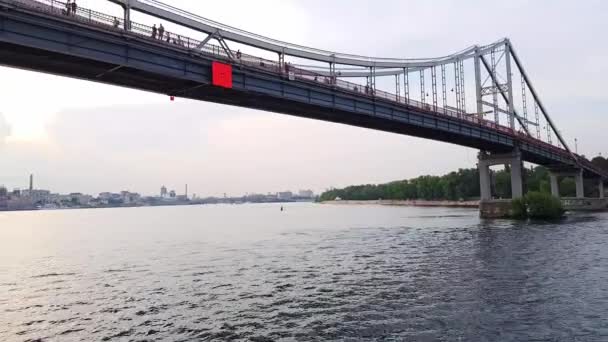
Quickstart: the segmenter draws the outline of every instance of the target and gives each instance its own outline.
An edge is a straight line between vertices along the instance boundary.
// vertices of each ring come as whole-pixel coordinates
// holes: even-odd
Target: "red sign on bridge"
[[[232,66],[228,64],[221,63],[213,60],[212,65],[212,85],[232,89]]]

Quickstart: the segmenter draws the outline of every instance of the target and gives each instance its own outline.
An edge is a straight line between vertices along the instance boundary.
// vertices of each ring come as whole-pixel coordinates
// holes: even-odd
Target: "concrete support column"
[[[478,160],[478,167],[480,179],[480,195],[482,201],[487,200],[491,200],[492,195],[491,194],[491,182],[489,166],[486,162],[482,157],[483,152],[480,152]]]
[[[485,218],[494,218],[509,217],[511,210],[511,203],[508,199],[498,200],[492,200],[491,186],[490,166],[495,165],[510,165],[511,169],[511,176],[512,198],[514,199],[523,197],[523,178],[522,180],[523,166],[521,153],[517,147],[510,153],[487,153],[481,150],[478,156],[478,166],[480,178],[480,194],[481,199],[479,208],[480,212],[480,217]]]
[[[511,163],[511,176],[512,198],[514,199],[523,197],[523,189],[522,166],[522,161],[518,154],[518,156],[514,157]]]
[[[583,174],[583,170],[581,170],[577,172],[575,176],[576,190],[576,197],[579,198],[584,198],[584,189]]]
[[[523,180],[522,176],[523,170],[521,155],[520,151],[516,148],[514,152],[505,154],[488,154],[482,151],[479,153],[478,160],[478,166],[480,178],[480,193],[482,202],[483,200],[492,200],[490,172],[489,167],[493,165],[510,165],[511,169],[511,176],[512,198],[521,198],[523,195]]]
[[[604,199],[605,197],[604,189],[604,185],[603,180],[600,179],[598,189],[599,187],[599,197],[600,199]]]
[[[556,197],[559,198],[560,198],[560,192],[559,188],[558,177],[557,175],[553,173],[549,173],[551,189],[551,194]]]

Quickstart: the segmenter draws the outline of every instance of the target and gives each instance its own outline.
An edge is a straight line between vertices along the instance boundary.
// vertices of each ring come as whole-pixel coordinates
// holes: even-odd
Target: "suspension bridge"
[[[524,161],[545,166],[550,170],[552,193],[560,196],[558,177],[575,177],[577,199],[584,199],[583,178],[596,179],[602,200],[608,174],[571,150],[541,100],[512,43],[507,38],[487,45],[476,45],[446,56],[431,58],[381,58],[333,52],[284,42],[225,25],[155,0],[106,0],[123,8],[119,17],[86,8],[66,6],[66,2],[51,0],[0,0],[0,64],[8,66],[144,90],[176,97],[227,104],[391,132],[451,143],[478,149],[482,203],[493,203],[489,166],[507,164],[511,167],[512,197],[517,198],[524,194],[522,175]],[[179,26],[198,35],[192,37],[131,21],[131,12],[139,12]]]

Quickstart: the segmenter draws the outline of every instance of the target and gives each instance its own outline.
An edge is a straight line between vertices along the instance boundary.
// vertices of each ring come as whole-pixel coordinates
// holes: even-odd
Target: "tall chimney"
[[[33,189],[33,174],[30,174],[29,185],[29,190],[32,191]]]

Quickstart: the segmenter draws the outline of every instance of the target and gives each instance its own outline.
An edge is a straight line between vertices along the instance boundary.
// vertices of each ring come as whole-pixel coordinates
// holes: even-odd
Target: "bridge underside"
[[[352,111],[345,110],[296,101],[286,98],[282,98],[258,92],[219,88],[211,85],[207,82],[197,82],[145,71],[135,68],[106,63],[84,58],[5,43],[0,43],[0,62],[4,65],[29,70],[42,72],[136,89],[197,100],[231,105],[344,124],[441,141],[499,153],[512,151],[513,146],[504,140],[500,143],[494,143],[471,134],[438,130],[436,125],[412,125],[390,118],[365,115],[353,115]],[[534,153],[523,152],[524,159],[537,164],[554,164],[553,158],[540,156]],[[409,115],[415,115],[414,111]]]
[[[451,143],[496,153],[511,152],[518,143],[523,160],[542,165],[573,166],[573,161],[542,146],[516,142],[511,135],[467,120],[440,115],[389,101],[359,95],[310,82],[300,81],[291,81],[282,75],[237,64],[233,64],[233,90],[211,86],[211,63],[216,57],[172,47],[145,38],[106,29],[102,30],[54,17],[49,17],[24,10],[12,9],[7,11],[0,10],[0,64],[25,69],[198,100],[220,103],[357,126]]]
[[[438,130],[433,118],[421,115],[420,122],[429,121],[424,125],[413,125],[398,121],[393,118],[369,115],[353,115],[352,111],[297,101],[286,97],[282,98],[260,92],[237,89],[228,89],[212,86],[210,80],[194,81],[177,77],[168,76],[131,67],[102,62],[80,57],[7,43],[0,42],[0,64],[12,67],[97,82],[197,100],[231,105],[344,124],[447,142],[479,149],[481,148],[498,152],[508,152],[512,147],[512,142],[505,137],[495,137],[503,143],[495,143],[461,132],[454,132]],[[281,78],[278,82],[285,82]]]

